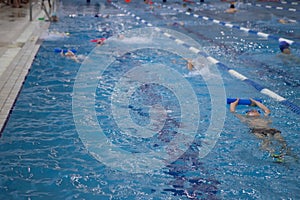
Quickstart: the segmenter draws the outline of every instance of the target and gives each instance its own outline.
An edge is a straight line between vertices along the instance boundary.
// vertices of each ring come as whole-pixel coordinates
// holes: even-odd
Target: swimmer
[[[259,0],[257,1],[264,2],[279,2],[281,0]]]
[[[58,17],[54,12],[51,16],[51,21],[54,22],[58,22]]]
[[[287,24],[289,22],[287,20],[283,19],[279,19],[278,22],[282,24]]]
[[[102,46],[105,42],[106,38],[99,38],[101,39],[97,39],[96,44],[97,42],[97,46]]]
[[[95,14],[94,18],[95,16],[96,18],[100,17],[105,18],[109,18],[111,16],[109,14],[105,15],[99,14]]]
[[[292,65],[296,64],[300,64],[300,58],[298,56],[292,55],[290,47],[290,44],[289,43],[285,41],[281,41],[279,44],[279,48],[281,52],[282,53],[277,55],[277,56],[282,59],[285,64],[292,64]]]
[[[282,162],[284,160],[284,156],[289,152],[289,148],[288,150],[286,142],[281,135],[281,131],[269,126],[272,122],[268,117],[270,114],[270,110],[264,105],[258,101],[254,100],[255,99],[250,98],[251,104],[250,106],[256,106],[263,111],[262,115],[259,110],[255,109],[251,109],[246,111],[245,115],[237,114],[236,112],[236,108],[240,100],[238,99],[230,104],[230,112],[235,114],[236,117],[240,119],[240,121],[248,125],[250,132],[254,134],[258,138],[262,140],[261,148],[269,152],[272,157],[278,162]],[[276,146],[280,148],[279,152],[275,152],[276,150]]]
[[[80,62],[79,61],[77,57],[72,51],[68,49],[66,53],[64,53],[63,49],[60,54],[63,56],[65,56],[69,58],[70,58],[76,62]]]
[[[280,51],[284,54],[291,54],[291,51],[289,47],[290,47],[290,44],[285,41],[281,41],[279,44]]]
[[[193,11],[190,7],[189,9],[188,7],[187,12],[193,12]]]
[[[233,14],[233,13],[237,12],[237,9],[235,7],[235,2],[231,2],[230,4],[230,8],[225,11],[227,13]]]
[[[167,25],[178,26],[184,26],[184,22],[180,21],[179,22],[175,22]]]
[[[278,22],[282,24],[288,24],[297,23],[297,21],[295,20],[289,19],[284,17],[284,18],[279,19]]]
[[[122,34],[118,34],[117,38],[121,40],[122,40],[126,37]]]
[[[194,61],[190,59],[185,58],[181,58],[186,61],[187,61],[186,66],[189,71],[199,70],[199,71],[203,69],[204,67],[205,69],[205,63],[197,62],[199,61],[195,60]],[[196,62],[196,66],[195,64]]]
[[[187,66],[188,70],[192,71],[194,68],[194,66],[191,60],[187,60]]]
[[[183,0],[183,2],[191,3],[195,3],[194,2],[193,0]]]
[[[66,32],[67,33],[55,31],[51,31],[49,32],[48,33],[49,37],[50,36],[65,37],[70,36],[70,33]]]

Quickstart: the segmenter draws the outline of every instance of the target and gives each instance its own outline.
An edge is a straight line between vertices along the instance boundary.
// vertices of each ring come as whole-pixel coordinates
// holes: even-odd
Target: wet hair
[[[231,3],[230,6],[230,8],[234,9],[235,7],[234,3]]]
[[[285,41],[282,41],[279,43],[279,47],[282,53],[284,49],[289,48],[290,45],[288,45],[290,44]]]

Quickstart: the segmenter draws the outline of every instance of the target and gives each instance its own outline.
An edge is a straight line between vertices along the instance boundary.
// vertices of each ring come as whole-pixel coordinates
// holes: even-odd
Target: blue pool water
[[[176,39],[199,49],[215,59],[300,106],[299,73],[299,47],[291,45],[295,61],[280,56],[278,41],[264,38],[235,29],[219,25],[211,21],[201,20],[174,10],[155,5],[153,10],[142,1],[133,0],[129,3],[115,1],[113,5],[103,1],[87,3],[79,0],[58,2],[59,23],[51,23],[49,32],[42,35],[43,42],[35,59],[0,139],[1,164],[0,199],[228,199],[299,199],[300,178],[299,153],[300,127],[298,114],[279,102],[232,76],[225,70],[219,69],[205,58],[189,51],[185,46],[175,43]],[[198,14],[299,42],[300,24],[275,24],[282,17],[299,20],[299,14],[276,10],[267,10],[254,6],[238,3],[239,12],[233,15],[224,14],[228,4],[218,1],[210,1],[204,4],[189,4],[184,8],[181,1],[168,1],[166,5],[183,10],[190,7]],[[225,97],[260,98],[272,111],[273,127],[280,130],[291,151],[281,163],[270,157],[269,153],[261,149],[261,141],[249,132],[248,128],[229,112]],[[60,56],[54,48],[76,49],[79,62]],[[161,27],[162,33],[127,14],[114,5],[119,6],[157,27]],[[186,59],[192,59],[198,71],[191,72],[186,69]],[[103,37],[109,38],[103,46],[98,46],[89,40]],[[174,40],[165,37],[166,33],[172,34]],[[94,17],[98,12],[107,17]],[[56,33],[71,33],[68,37]],[[237,109],[242,113],[245,107]],[[124,35],[124,39],[117,36]]]

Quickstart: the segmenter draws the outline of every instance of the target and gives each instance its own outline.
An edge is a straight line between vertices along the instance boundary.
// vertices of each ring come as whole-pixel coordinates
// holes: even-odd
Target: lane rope
[[[294,8],[286,8],[279,6],[264,5],[256,3],[255,4],[251,3],[246,3],[246,5],[254,6],[262,8],[270,9],[274,9],[279,10],[286,11],[295,12],[293,13],[298,12],[300,11]]]
[[[300,5],[298,2],[290,2],[284,1],[280,1],[281,4],[285,4],[296,5]]]
[[[254,30],[243,27],[229,23],[220,21],[220,20],[215,19],[204,16],[199,16],[201,15],[191,13],[191,12],[180,10],[180,9],[165,5],[156,3],[154,3],[155,5],[160,6],[167,9],[175,11],[181,13],[183,13],[189,16],[194,16],[192,17],[197,18],[203,20],[210,21],[216,24],[234,29],[236,29],[252,34],[257,35],[257,36],[273,40],[277,40],[278,42],[285,41],[294,46],[299,46],[300,48],[300,42],[293,41],[293,40],[277,36],[269,34]]]
[[[155,27],[150,23],[138,16],[112,2],[113,7],[114,6],[133,18],[149,27],[153,27],[154,29],[156,31],[162,34],[168,38],[172,40],[178,44],[180,44],[188,49],[192,52],[196,54],[200,55],[204,57],[213,64],[217,65],[220,69],[225,70],[234,77],[244,82],[253,87],[261,93],[279,102],[283,105],[287,107],[292,111],[297,114],[300,115],[300,107],[292,102],[281,96],[257,83],[256,82],[241,74],[235,70],[222,63],[216,59],[208,55],[207,53],[203,52],[199,49],[188,44],[181,40],[176,38],[170,34],[166,32],[163,32],[159,27]]]

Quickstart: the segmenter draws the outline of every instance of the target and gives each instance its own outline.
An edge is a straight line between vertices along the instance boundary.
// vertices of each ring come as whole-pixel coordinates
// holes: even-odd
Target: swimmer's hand
[[[238,97],[234,102],[230,103],[230,112],[234,113],[236,111],[236,107],[238,104],[240,99]]]
[[[192,62],[193,61],[188,60],[187,65],[188,70],[191,70],[189,71],[193,70],[194,66]]]
[[[240,98],[238,98],[233,102],[232,103],[232,104],[236,104],[236,106],[239,102]]]
[[[261,103],[252,98],[250,98],[251,103],[250,106],[259,106],[257,105]]]
[[[251,98],[250,99],[251,103],[250,106],[257,106],[256,101],[257,103],[257,101]]]
[[[251,105],[253,104],[254,106],[258,106],[260,108],[264,111],[264,115],[267,116],[269,115],[271,111],[264,105],[258,101],[255,100],[251,98],[250,97]]]

